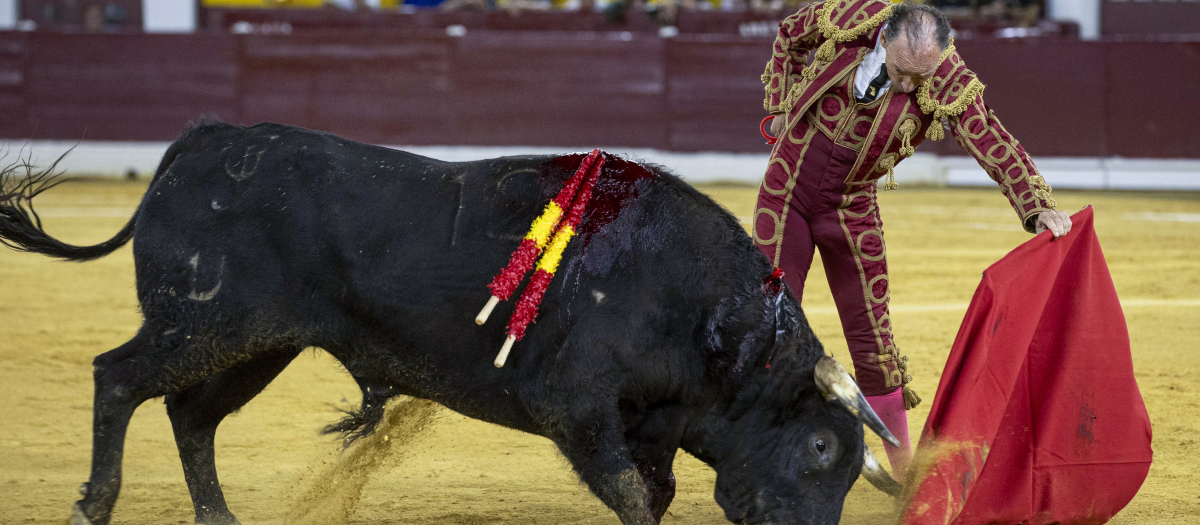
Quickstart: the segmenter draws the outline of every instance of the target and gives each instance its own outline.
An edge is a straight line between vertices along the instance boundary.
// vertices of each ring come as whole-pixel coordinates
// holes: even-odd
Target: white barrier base
[[[1037,157],[1035,161],[1044,177],[1054,188],[1142,190],[1200,190],[1200,159],[1139,159],[1115,158]],[[16,141],[0,141],[0,150],[6,152],[5,163],[15,160],[17,154],[30,157],[35,165],[46,167],[64,153],[71,150],[57,167],[70,176],[124,177],[132,174],[138,177],[152,176],[169,142],[116,142]],[[689,182],[699,183],[722,182],[758,184],[765,170],[768,154],[764,145],[764,153],[686,153],[634,148],[603,147],[606,151],[665,166]],[[994,184],[974,160],[968,157],[945,157],[924,153],[918,153],[896,166],[896,178],[899,183],[919,183],[956,186],[989,186]],[[441,146],[391,146],[410,152],[447,161],[462,161],[526,154],[554,154],[572,151],[573,148]]]

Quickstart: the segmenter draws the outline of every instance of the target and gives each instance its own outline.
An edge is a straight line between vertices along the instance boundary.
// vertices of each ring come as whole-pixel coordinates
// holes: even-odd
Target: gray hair
[[[906,0],[901,3],[895,5],[888,20],[885,31],[888,42],[894,41],[899,37],[901,32],[905,34],[910,46],[916,48],[927,43],[930,38],[935,38],[940,50],[945,51],[949,45],[951,27],[945,16],[936,8],[929,5],[915,3],[910,0]]]

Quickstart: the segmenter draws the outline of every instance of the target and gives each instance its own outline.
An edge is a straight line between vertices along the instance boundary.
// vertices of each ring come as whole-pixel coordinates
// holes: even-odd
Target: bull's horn
[[[876,488],[893,497],[898,497],[903,487],[896,481],[892,477],[889,473],[885,471],[877,459],[864,443],[863,450],[863,458],[862,475]]]
[[[868,404],[864,396],[846,370],[837,361],[830,357],[824,355],[818,362],[814,370],[815,382],[827,401],[836,401],[883,439],[894,446],[900,447],[900,443],[891,433],[879,417]]]

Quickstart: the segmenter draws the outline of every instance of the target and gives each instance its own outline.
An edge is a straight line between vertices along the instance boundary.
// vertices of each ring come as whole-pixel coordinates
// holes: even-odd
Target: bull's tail
[[[41,220],[31,204],[33,198],[63,181],[54,171],[57,161],[47,169],[39,170],[30,164],[28,159],[19,160],[0,171],[0,243],[18,251],[32,252],[72,261],[88,261],[107,255],[128,242],[133,236],[136,213],[114,237],[102,243],[90,246],[76,246],[59,241],[48,234],[43,228]]]

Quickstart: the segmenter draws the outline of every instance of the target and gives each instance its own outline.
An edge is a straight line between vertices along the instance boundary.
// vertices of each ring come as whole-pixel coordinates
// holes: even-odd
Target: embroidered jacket
[[[871,103],[858,104],[853,93],[854,75],[867,53],[875,47],[882,23],[890,16],[893,4],[887,0],[827,0],[804,7],[781,22],[771,58],[762,76],[766,93],[764,110],[785,117],[788,131],[799,123],[815,126],[837,143],[860,152],[856,163],[846,181],[849,189],[888,177],[884,189],[897,188],[891,172],[897,162],[910,155],[924,138],[942,140],[944,121],[958,142],[1000,186],[1027,230],[1033,232],[1035,216],[1056,206],[1050,189],[1021,145],[1004,128],[982,99],[984,86],[968,68],[951,42],[932,78],[908,95],[890,90]],[[806,66],[808,54],[815,50],[814,61]]]

